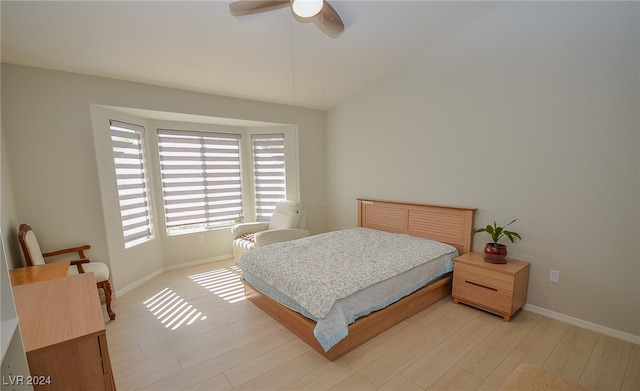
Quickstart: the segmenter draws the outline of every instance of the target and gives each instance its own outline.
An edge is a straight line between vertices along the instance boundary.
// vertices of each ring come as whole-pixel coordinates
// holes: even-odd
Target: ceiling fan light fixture
[[[307,18],[312,17],[318,14],[323,8],[324,0],[292,0],[292,9],[294,13],[298,16],[303,18]]]

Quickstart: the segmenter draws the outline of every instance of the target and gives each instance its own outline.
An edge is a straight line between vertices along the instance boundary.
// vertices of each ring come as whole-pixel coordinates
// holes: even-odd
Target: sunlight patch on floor
[[[230,303],[235,303],[244,300],[244,287],[241,281],[241,270],[236,266],[229,267],[213,270],[192,275],[189,276],[189,278],[211,292]]]
[[[206,316],[199,311],[170,288],[166,287],[143,303],[156,318],[163,324],[165,328],[169,328],[174,331],[183,325],[187,326],[192,324],[197,320],[205,320]]]

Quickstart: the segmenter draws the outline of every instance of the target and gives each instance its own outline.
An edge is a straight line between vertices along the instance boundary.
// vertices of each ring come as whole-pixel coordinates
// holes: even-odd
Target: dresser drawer
[[[462,300],[480,304],[500,312],[508,313],[512,313],[512,304],[514,280],[512,275],[497,273],[488,273],[483,269],[459,263],[456,263],[455,268],[453,284],[453,296]]]

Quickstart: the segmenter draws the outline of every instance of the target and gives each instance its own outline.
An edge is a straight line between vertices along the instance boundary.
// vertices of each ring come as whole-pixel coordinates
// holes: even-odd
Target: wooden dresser
[[[93,273],[77,275],[14,286],[13,290],[16,308],[31,377],[44,384],[34,386],[34,390],[116,390],[108,352],[104,319]]]
[[[525,304],[527,296],[530,263],[521,261],[508,259],[506,264],[495,264],[484,261],[483,253],[471,252],[455,258],[452,295],[456,304],[462,302],[502,316],[505,321],[509,322],[513,314]]]

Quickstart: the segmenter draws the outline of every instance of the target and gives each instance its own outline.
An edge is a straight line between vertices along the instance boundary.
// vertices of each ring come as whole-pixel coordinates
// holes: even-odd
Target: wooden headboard
[[[461,255],[470,251],[472,243],[471,231],[473,227],[474,213],[476,209],[442,206],[362,199],[358,199],[358,226],[391,232],[408,234],[447,243],[456,247]]]

